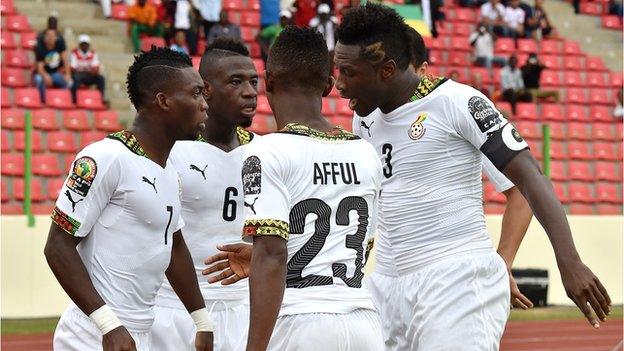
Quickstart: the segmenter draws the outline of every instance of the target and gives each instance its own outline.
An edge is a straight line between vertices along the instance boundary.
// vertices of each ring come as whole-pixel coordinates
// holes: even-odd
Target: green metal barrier
[[[32,196],[31,192],[32,180],[32,134],[33,130],[32,121],[32,116],[30,111],[25,112],[25,143],[24,158],[25,164],[24,177],[24,197],[23,208],[24,214],[27,216],[28,226],[33,228],[35,224],[35,218],[32,212]]]
[[[543,172],[549,179],[551,175],[551,162],[550,153],[551,145],[550,128],[550,124],[543,124],[542,126],[543,142],[542,146],[543,150]]]

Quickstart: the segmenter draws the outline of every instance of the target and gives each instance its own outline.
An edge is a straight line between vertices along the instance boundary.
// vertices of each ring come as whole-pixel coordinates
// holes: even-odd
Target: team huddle
[[[467,85],[427,74],[426,49],[422,39],[392,8],[371,4],[349,10],[338,28],[334,62],[340,74],[333,78],[325,39],[315,30],[287,26],[272,45],[264,74],[265,90],[279,130],[263,137],[247,131],[255,114],[259,77],[245,45],[237,41],[219,39],[206,48],[197,73],[188,56],[160,47],[137,56],[127,76],[128,94],[137,111],[133,126],[90,145],[78,153],[54,209],[45,255],[53,272],[73,302],[63,314],[54,335],[55,351],[315,350],[352,351],[413,350],[498,350],[511,305],[526,308],[532,305],[519,291],[508,272],[533,212],[551,240],[567,293],[595,328],[609,314],[611,300],[597,277],[582,263],[575,248],[562,206],[519,133],[483,94]],[[505,250],[494,251],[485,226],[481,184],[482,171],[508,196],[507,215],[519,217],[500,236]],[[335,86],[354,112],[352,133],[329,123],[321,113],[322,100]],[[365,278],[363,270],[374,242],[376,253],[374,272]]]

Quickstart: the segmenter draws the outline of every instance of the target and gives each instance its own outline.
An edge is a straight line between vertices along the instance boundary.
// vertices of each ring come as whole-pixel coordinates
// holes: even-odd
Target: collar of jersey
[[[443,77],[424,76],[419,83],[414,92],[414,93],[410,99],[410,102],[413,102],[423,98],[429,94],[442,84],[448,80],[447,78]]]
[[[236,135],[240,144],[241,145],[245,145],[249,143],[250,143],[254,136],[254,134],[243,128],[237,125],[236,130]],[[196,141],[205,142],[207,142],[200,133]]]
[[[341,126],[335,126],[333,130],[328,132],[323,132],[298,123],[289,123],[281,130],[277,133],[287,133],[307,136],[310,137],[322,140],[330,141],[333,140],[355,140],[360,138],[356,135],[344,130]]]
[[[120,141],[123,144],[131,151],[136,154],[144,157],[149,158],[146,153],[140,145],[135,135],[131,132],[126,130],[121,130],[123,131],[116,132],[109,135],[106,137],[108,138]]]

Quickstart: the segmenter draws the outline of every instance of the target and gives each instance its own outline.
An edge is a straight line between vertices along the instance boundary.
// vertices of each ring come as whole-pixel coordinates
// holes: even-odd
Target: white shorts
[[[344,314],[316,313],[289,315],[283,316],[278,319],[269,344],[268,351],[383,351],[383,341],[379,317],[376,311],[365,309],[359,309],[352,312]]]
[[[90,318],[80,311],[73,303],[62,315],[56,328],[53,340],[53,351],[99,351],[103,350],[102,343],[102,335],[100,331]],[[134,340],[137,351],[149,351],[150,339],[150,332],[139,333],[129,332]]]
[[[152,336],[151,351],[195,351],[195,340],[196,328],[192,319],[187,311],[183,309],[159,306],[154,307],[155,319],[151,331]],[[236,306],[218,311],[213,310],[211,314],[214,324],[214,351],[244,351],[246,346],[249,317],[249,306],[246,302]],[[207,306],[210,311],[212,306]]]
[[[509,280],[505,264],[501,257],[493,251],[456,256],[442,259],[403,276],[390,276],[374,273],[365,281],[380,315],[386,351],[442,351],[446,350],[497,351],[510,310],[510,301]]]

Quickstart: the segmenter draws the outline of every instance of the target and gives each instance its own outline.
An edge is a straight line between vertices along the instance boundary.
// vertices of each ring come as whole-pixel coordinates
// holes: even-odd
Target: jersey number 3
[[[382,146],[382,152],[385,158],[385,164],[383,168],[383,173],[384,177],[388,179],[392,176],[392,166],[391,162],[392,156],[392,145],[387,143]]]
[[[367,201],[360,197],[351,196],[343,199],[339,204],[336,213],[336,225],[345,226],[349,225],[349,213],[353,210],[357,211],[359,224],[355,233],[346,237],[345,246],[356,251],[354,277],[347,277],[347,266],[343,263],[332,263],[333,277],[312,274],[302,277],[303,270],[321,250],[330,232],[331,220],[331,208],[326,203],[319,199],[307,199],[296,204],[290,212],[290,235],[300,234],[304,233],[306,215],[313,214],[317,215],[314,234],[288,262],[286,282],[288,288],[304,288],[312,286],[332,285],[334,277],[342,279],[348,287],[360,288],[363,276],[363,259],[364,251],[363,242],[365,238],[369,218]]]

